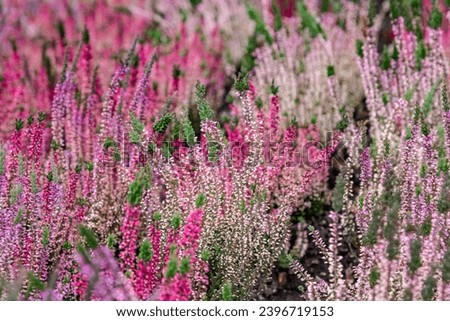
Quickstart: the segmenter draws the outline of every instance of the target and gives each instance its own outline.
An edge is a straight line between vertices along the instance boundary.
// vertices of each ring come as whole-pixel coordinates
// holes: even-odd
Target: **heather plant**
[[[130,71],[126,78],[131,86],[126,87],[131,90],[123,94],[129,99],[138,80],[137,75],[144,72],[146,59],[151,54],[159,58],[154,61],[152,82],[145,100],[145,116],[156,117],[156,106],[170,98],[178,101],[171,106],[181,109],[192,104],[192,89],[198,79],[215,90],[210,90],[211,98],[219,103],[224,86],[224,69],[221,64],[222,38],[218,31],[211,28],[204,32],[200,27],[201,23],[194,19],[182,20],[175,27],[163,32],[157,21],[145,17],[115,1],[109,4],[104,1],[90,3],[84,2],[77,5],[69,2],[57,7],[51,2],[22,2],[8,1],[2,8],[5,23],[13,27],[4,29],[4,45],[1,50],[2,60],[0,68],[3,80],[0,99],[12,118],[17,117],[26,118],[29,113],[49,112],[58,82],[57,75],[65,75],[69,62],[73,62],[72,70],[81,69],[74,77],[80,77],[79,105],[83,99],[84,107],[89,101],[91,117],[98,121],[100,112],[100,98],[107,89],[109,76],[121,65],[120,58],[134,40],[138,39],[138,45],[130,60]],[[13,126],[2,117],[2,132],[10,132]],[[34,11],[38,12],[47,19],[35,19]],[[9,12],[23,12],[23,16],[18,16]],[[116,24],[108,25],[108,21],[116,21]],[[196,24],[196,28],[189,28],[191,24]],[[55,26],[50,21],[58,21]],[[103,77],[98,74],[103,73],[108,76]]]
[[[448,280],[446,276],[448,263],[448,206],[448,178],[447,125],[448,121],[447,74],[447,62],[440,41],[440,12],[431,13],[427,26],[422,26],[417,14],[409,23],[416,27],[416,34],[407,30],[405,15],[410,11],[404,11],[400,14],[392,10],[394,43],[391,48],[385,47],[379,55],[374,43],[375,31],[369,28],[366,42],[358,42],[357,47],[369,112],[368,123],[351,124],[347,131],[349,156],[338,178],[333,197],[333,211],[329,212],[330,232],[328,244],[320,233],[311,226],[310,236],[328,267],[326,278],[312,275],[297,261],[291,259],[291,267],[305,285],[305,297],[315,300],[448,300]],[[342,254],[343,247],[358,245],[358,260],[348,267]],[[422,31],[428,35],[425,41],[422,37]],[[358,187],[354,182],[354,176],[358,177]],[[413,11],[419,8],[405,8]]]
[[[296,261],[291,262],[293,270],[306,284],[308,299],[357,300],[448,300],[448,236],[448,159],[445,149],[445,131],[442,126],[431,127],[422,119],[417,119],[412,126],[412,130],[401,139],[399,150],[400,157],[391,153],[389,142],[385,143],[382,155],[367,147],[362,148],[360,155],[361,174],[361,186],[358,194],[352,201],[342,193],[336,197],[345,197],[346,210],[340,215],[332,210],[329,215],[331,221],[329,243],[328,247],[317,230],[311,230],[311,236],[328,266],[329,280],[315,279]],[[351,218],[355,219],[356,241],[360,243],[359,261],[352,267],[353,271],[347,278],[339,250],[343,239],[349,239],[348,224]],[[447,122],[448,112],[443,110],[441,125]]]
[[[170,30],[185,17],[188,16],[188,21],[187,28],[194,31],[198,26],[199,21],[201,21],[202,29],[207,33],[220,33],[223,44],[221,51],[225,72],[227,75],[232,76],[237,70],[241,60],[251,46],[252,40],[252,36],[255,31],[255,25],[253,21],[249,19],[247,9],[249,4],[253,7],[259,8],[262,6],[260,1],[248,1],[230,0],[226,2],[218,0],[204,1],[190,1],[179,0],[175,1],[155,1],[155,7],[161,15],[154,18],[160,23],[162,30]],[[181,15],[177,14],[180,12],[184,13]],[[243,25],[242,21],[247,21]]]
[[[267,99],[272,87],[276,86],[280,98],[281,112],[297,120],[300,125],[317,124],[322,133],[335,129],[339,121],[351,114],[362,98],[361,80],[356,63],[356,53],[348,50],[348,43],[353,43],[362,36],[362,16],[366,8],[364,3],[356,4],[350,1],[344,1],[332,8],[313,2],[297,1],[296,6],[299,15],[283,19],[279,24],[275,22],[267,25],[273,40],[269,41],[263,46],[255,51],[255,67],[252,72],[255,84],[263,99]]]
[[[272,100],[271,118],[258,112],[250,85],[243,80],[236,82],[242,104],[242,119],[235,140],[231,141],[225,136],[218,123],[212,120],[212,110],[206,99],[206,87],[200,83],[196,84],[195,99],[201,123],[200,138],[198,142],[187,114],[180,119],[168,111],[170,102],[166,103],[160,118],[149,127],[141,116],[154,60],[150,60],[129,103],[125,97],[127,78],[131,71],[130,61],[135,49],[135,44],[115,72],[105,95],[96,131],[89,130],[91,113],[81,114],[81,120],[72,113],[79,113],[76,102],[77,83],[74,69],[68,71],[56,86],[52,107],[50,128],[44,129],[42,123],[48,121],[42,114],[37,122],[31,116],[26,125],[19,119],[10,141],[9,152],[6,156],[5,183],[5,227],[9,234],[1,239],[9,244],[16,243],[24,258],[18,261],[13,252],[3,252],[3,274],[9,282],[15,279],[21,265],[29,268],[44,281],[55,272],[56,284],[50,291],[52,299],[130,299],[133,295],[113,291],[116,286],[112,281],[113,275],[124,288],[132,286],[138,298],[147,299],[156,296],[162,299],[219,299],[227,286],[232,285],[232,299],[246,299],[256,297],[265,287],[277,258],[288,246],[290,213],[307,192],[311,175],[306,167],[299,177],[304,179],[289,183],[297,188],[287,193],[289,184],[278,185],[273,180],[296,170],[295,140],[303,144],[306,134],[292,128],[285,130],[279,126],[275,95]],[[78,224],[86,224],[90,229],[88,242],[107,244],[118,253],[118,263],[111,261],[113,252],[105,247],[92,246],[91,260],[85,250],[74,249],[79,240],[77,229]],[[23,155],[24,143],[34,139],[41,140],[45,129],[51,137],[50,151],[29,149]],[[336,143],[331,143],[330,147],[316,153],[310,160],[322,169]],[[278,138],[266,147],[261,136],[268,127]],[[273,159],[264,157],[265,149],[273,149]],[[26,241],[26,236],[42,238],[41,242]],[[284,143],[284,148],[277,151],[279,141]],[[318,171],[318,182],[325,173]],[[236,150],[230,149],[230,143],[235,143]],[[248,273],[241,275],[242,265]],[[124,280],[120,273],[124,274],[130,281]],[[76,258],[80,251],[82,260]],[[32,172],[33,182],[28,176]],[[33,252],[37,255],[33,263]],[[26,242],[31,248],[24,248]]]
[[[357,49],[359,57],[358,61],[361,71],[371,127],[371,136],[377,144],[377,149],[381,152],[383,140],[387,140],[396,145],[399,139],[405,132],[405,127],[409,126],[417,111],[416,106],[422,106],[421,114],[427,122],[437,123],[441,116],[441,88],[448,80],[448,62],[440,40],[442,33],[440,26],[442,18],[440,11],[434,7],[438,13],[432,12],[426,25],[422,27],[419,13],[407,20],[396,11],[392,11],[392,30],[394,39],[391,46],[385,46],[382,52],[378,54],[375,42],[376,31],[372,28],[368,28],[368,36],[364,43],[360,42]]]

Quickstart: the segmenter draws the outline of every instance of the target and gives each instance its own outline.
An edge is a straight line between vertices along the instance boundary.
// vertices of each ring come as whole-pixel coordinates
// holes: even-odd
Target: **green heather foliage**
[[[131,121],[132,129],[130,132],[130,142],[134,144],[139,144],[137,143],[141,142],[144,129],[144,125],[133,113],[131,116]]]
[[[0,175],[3,175],[5,171],[5,165],[6,151],[3,145],[0,145]]]
[[[196,137],[195,136],[195,132],[193,126],[192,128],[192,124],[187,115],[183,117],[182,122],[182,127],[184,138],[188,146],[194,146]]]
[[[201,120],[204,121],[212,118],[213,114],[213,112],[205,98],[206,96],[206,87],[202,84],[198,81],[195,87],[195,100],[199,114]]]
[[[164,133],[172,121],[172,115],[167,113],[166,113],[156,122],[153,128],[155,132],[160,133],[160,134]]]
[[[152,248],[152,246],[149,240],[147,239],[145,239],[142,243],[139,250],[139,259],[145,262],[146,262],[150,261],[153,255]]]
[[[296,2],[297,6],[297,10],[300,17],[302,21],[302,29],[307,29],[311,37],[315,38],[316,37],[320,34],[324,37],[326,38],[326,35],[320,24],[314,16],[308,10],[303,0],[297,0]]]
[[[232,284],[228,282],[226,282],[222,290],[222,300],[225,301],[231,301],[232,299]]]
[[[272,44],[273,43],[273,39],[271,35],[267,29],[264,21],[261,15],[254,7],[249,4],[246,4],[247,10],[247,11],[249,18],[255,22],[255,33],[263,35],[265,40],[268,44]]]

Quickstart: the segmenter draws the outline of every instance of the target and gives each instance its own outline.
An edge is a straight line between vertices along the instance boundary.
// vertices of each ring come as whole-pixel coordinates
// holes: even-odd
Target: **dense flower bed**
[[[261,300],[286,298],[317,300],[450,300],[450,104],[448,100],[450,10],[448,1],[205,0],[67,1],[3,0],[0,9],[0,300]]]

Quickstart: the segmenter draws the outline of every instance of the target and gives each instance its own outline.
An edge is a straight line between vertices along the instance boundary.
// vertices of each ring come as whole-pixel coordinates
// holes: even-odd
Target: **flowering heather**
[[[0,300],[259,300],[280,299],[315,300],[450,300],[450,125],[448,31],[450,12],[446,1],[322,1],[284,0],[244,1],[119,1],[0,1]]]
[[[362,98],[362,89],[360,75],[357,68],[355,51],[348,48],[349,43],[353,44],[359,38],[363,36],[361,16],[366,8],[364,3],[358,4],[349,1],[344,2],[337,7],[333,9],[333,14],[316,5],[311,5],[312,1],[299,1],[297,7],[298,16],[288,17],[277,23],[268,24],[268,32],[271,40],[255,50],[255,67],[252,73],[258,89],[266,100],[273,87],[277,88],[280,99],[281,111],[294,118],[302,125],[313,123],[319,125],[321,132],[332,131],[342,117],[341,107],[357,105]]]

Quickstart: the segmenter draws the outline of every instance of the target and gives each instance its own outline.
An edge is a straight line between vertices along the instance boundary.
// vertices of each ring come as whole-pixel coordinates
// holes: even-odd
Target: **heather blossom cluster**
[[[448,96],[448,33],[450,12],[447,1],[305,1],[301,0],[225,1],[178,0],[174,1],[0,1],[0,300],[263,300],[290,297],[312,300],[450,300],[450,104]]]

